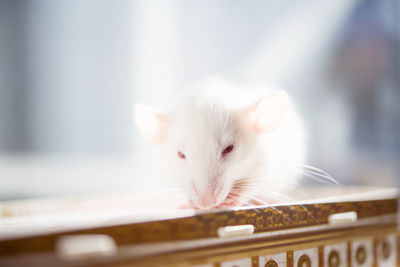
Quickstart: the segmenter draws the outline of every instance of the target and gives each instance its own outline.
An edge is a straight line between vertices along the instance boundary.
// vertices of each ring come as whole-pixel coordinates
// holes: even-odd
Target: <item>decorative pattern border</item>
[[[357,212],[359,218],[365,218],[397,213],[397,199],[386,199],[384,200],[328,203],[285,205],[269,207],[262,207],[254,209],[246,208],[240,210],[228,211],[220,211],[196,215],[191,217],[146,222],[94,228],[90,229],[72,231],[19,239],[0,241],[0,256],[11,255],[30,252],[43,252],[53,250],[56,239],[61,235],[84,234],[106,234],[112,237],[118,245],[129,245],[143,243],[185,240],[203,238],[217,237],[217,231],[219,227],[247,224],[251,224],[255,226],[255,232],[264,232],[296,228],[316,225],[327,224],[329,215],[339,213],[353,211]]]
[[[271,240],[258,242],[250,241],[246,247],[239,244],[224,245],[217,247],[209,247],[187,250],[176,251],[171,253],[155,255],[150,255],[144,258],[120,257],[103,257],[90,260],[86,259],[74,259],[74,261],[63,261],[54,253],[49,252],[30,255],[19,255],[6,258],[0,257],[0,266],[72,266],[114,266],[138,266],[142,267],[161,266],[175,266],[212,267],[241,266],[252,267],[261,266],[268,267],[265,260],[268,256],[268,262],[278,262],[280,266],[299,267],[302,258],[307,258],[311,260],[311,266],[307,263],[302,266],[325,267],[335,267],[337,264],[326,261],[330,246],[337,244],[344,244],[347,248],[339,251],[339,258],[346,259],[344,266],[351,267],[359,266],[357,254],[353,254],[349,257],[340,257],[354,249],[356,251],[361,247],[365,248],[366,244],[370,245],[366,252],[366,262],[361,266],[392,267],[398,267],[398,261],[399,252],[396,248],[399,236],[396,224],[382,225],[369,226],[365,229],[358,229],[346,228],[334,231],[336,235],[327,236],[324,231],[314,234],[305,232],[297,237],[283,237],[283,242],[278,245]],[[381,244],[388,241],[389,247],[389,253],[386,257]],[[371,246],[374,240],[378,241],[379,246]]]
[[[389,248],[391,253],[395,253],[396,261],[391,261],[379,264],[378,262],[378,258],[383,257],[382,251],[378,251],[378,244],[390,236],[396,235],[396,240],[398,236],[397,232],[393,232],[385,235],[373,235],[364,237],[363,239],[369,239],[372,243],[376,243],[371,248],[371,250],[365,254],[365,257],[373,257],[369,264],[366,262],[357,262],[357,255],[351,255],[352,242],[358,239],[349,238],[346,243],[346,250],[342,252],[347,254],[346,259],[341,265],[340,258],[344,255],[337,252],[338,261],[334,262],[325,261],[326,255],[325,245],[320,244],[314,247],[318,249],[318,255],[313,257],[305,252],[299,258],[296,262],[293,255],[298,250],[286,250],[286,260],[283,264],[287,267],[304,266],[330,267],[339,266],[344,266],[351,267],[360,266],[383,267],[398,267],[397,257],[398,257],[400,252],[396,248],[397,244],[392,244],[395,246]],[[251,267],[262,267],[260,266],[269,267],[266,265],[260,265],[259,258],[268,256],[262,253],[257,256],[251,256]],[[209,264],[214,267],[220,266],[221,262]],[[302,259],[311,259],[305,263]],[[273,262],[273,259],[269,260]]]

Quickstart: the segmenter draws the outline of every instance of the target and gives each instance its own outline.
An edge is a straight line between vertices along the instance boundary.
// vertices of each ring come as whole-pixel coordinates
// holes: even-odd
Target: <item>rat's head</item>
[[[227,93],[221,94],[208,91],[200,91],[185,98],[171,111],[163,114],[141,104],[135,104],[135,119],[138,127],[143,136],[151,142],[163,145],[167,154],[166,159],[173,173],[194,207],[204,209],[217,207],[241,205],[240,200],[245,199],[245,188],[241,182],[250,178],[251,174],[258,170],[259,166],[265,164],[265,152],[258,144],[259,135],[267,134],[277,128],[286,111],[287,97],[284,92],[278,91],[243,105],[243,99],[233,97]]]

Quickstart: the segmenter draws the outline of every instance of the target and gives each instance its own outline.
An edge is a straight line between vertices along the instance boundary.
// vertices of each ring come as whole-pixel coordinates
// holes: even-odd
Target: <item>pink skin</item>
[[[236,193],[229,193],[225,200],[223,202],[216,206],[209,209],[217,209],[230,208],[234,207],[239,206],[240,200],[239,202],[240,197],[241,196]],[[189,200],[187,203],[179,207],[182,209],[192,209],[198,210],[202,209],[198,207],[193,201]]]
[[[229,208],[234,207],[239,205],[239,200],[237,199],[232,199],[229,195],[225,200],[225,201],[218,205],[214,207],[210,208],[211,209],[216,209]],[[198,210],[202,209],[198,207],[193,201],[189,200],[188,202],[184,204],[179,206],[180,209],[192,209]]]
[[[224,202],[210,209],[218,209],[229,208],[237,206],[239,202],[238,200],[226,199]],[[202,209],[200,208],[195,205],[193,201],[189,201],[189,203],[180,207],[180,208],[185,209],[192,209],[198,210]]]
[[[236,207],[241,206],[240,201],[240,194],[231,192],[224,201],[220,204],[214,207],[210,208],[211,209],[224,209]],[[249,205],[259,206],[263,206],[267,204],[266,203],[270,204],[274,204],[278,203],[277,201],[268,199],[263,199],[260,201],[265,201],[264,203],[259,201],[253,200],[249,201]],[[180,209],[187,209],[202,210],[192,201],[190,200],[184,204],[179,206]]]
[[[228,208],[237,206],[240,203],[238,202],[240,201],[236,200],[230,198],[227,198],[224,202],[215,207],[215,208],[219,209],[217,208]]]

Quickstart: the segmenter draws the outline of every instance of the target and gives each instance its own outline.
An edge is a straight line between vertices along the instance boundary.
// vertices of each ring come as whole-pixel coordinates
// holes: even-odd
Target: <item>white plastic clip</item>
[[[338,213],[330,215],[328,218],[328,220],[329,224],[334,225],[338,225],[352,223],[356,222],[358,218],[357,213],[353,211],[350,212]]]
[[[91,235],[76,235],[62,236],[57,240],[56,245],[56,249],[57,255],[61,258],[65,260],[77,260],[99,258],[111,256],[115,255],[117,251],[117,247],[114,240],[110,236],[106,235],[96,234]]]
[[[236,236],[249,235],[254,233],[254,226],[252,225],[239,225],[235,226],[231,226],[221,227],[218,229],[218,233],[219,237],[229,237]]]

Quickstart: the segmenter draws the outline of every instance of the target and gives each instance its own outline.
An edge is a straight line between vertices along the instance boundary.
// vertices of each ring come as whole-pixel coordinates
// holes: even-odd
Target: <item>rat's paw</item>
[[[230,208],[238,206],[240,206],[238,201],[236,200],[232,200],[234,199],[227,198],[226,200],[214,208],[217,208],[215,209],[226,208]]]

